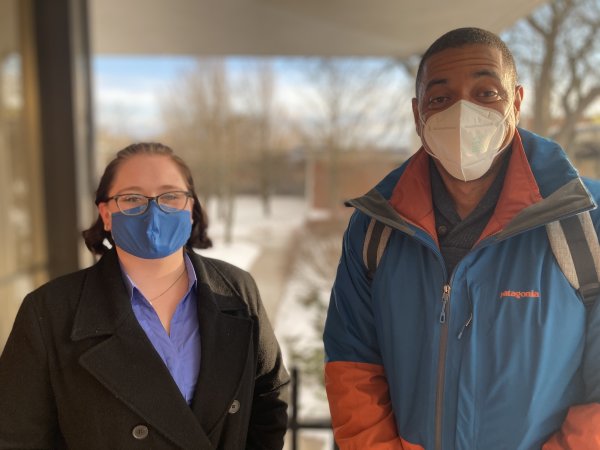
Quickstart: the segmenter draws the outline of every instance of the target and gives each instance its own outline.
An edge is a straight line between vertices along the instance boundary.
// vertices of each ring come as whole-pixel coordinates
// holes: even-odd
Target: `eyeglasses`
[[[191,193],[183,191],[174,191],[170,192],[166,192],[157,196],[151,197],[139,194],[120,194],[107,198],[106,202],[114,199],[120,211],[125,215],[131,216],[140,215],[146,212],[150,201],[155,201],[158,207],[163,211],[167,213],[171,213],[184,210],[187,204],[188,199],[192,197]]]

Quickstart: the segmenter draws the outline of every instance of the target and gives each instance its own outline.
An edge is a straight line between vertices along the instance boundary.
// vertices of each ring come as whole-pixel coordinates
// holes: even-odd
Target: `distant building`
[[[341,151],[337,157],[337,167],[333,168],[329,155],[325,152],[320,151],[312,153],[307,161],[307,201],[313,211],[330,211],[332,206],[337,204],[338,212],[345,209],[344,201],[364,194],[376,185],[384,176],[397,167],[410,156],[410,151],[403,149],[395,149],[393,150],[377,150]]]

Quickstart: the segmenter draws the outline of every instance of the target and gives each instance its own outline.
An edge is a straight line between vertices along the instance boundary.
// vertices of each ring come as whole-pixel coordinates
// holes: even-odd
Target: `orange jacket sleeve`
[[[542,448],[542,450],[600,450],[600,403],[592,403],[590,404],[574,406],[569,409],[567,416],[560,430],[551,437]]]
[[[423,450],[423,447],[409,443],[398,436],[395,420],[391,405],[388,386],[382,366],[373,364],[341,361],[327,363],[325,369],[325,381],[332,419],[332,424],[335,438],[340,450]]]

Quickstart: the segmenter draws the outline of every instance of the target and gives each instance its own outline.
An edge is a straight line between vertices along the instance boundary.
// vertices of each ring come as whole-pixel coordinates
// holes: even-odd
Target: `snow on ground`
[[[207,209],[209,224],[208,234],[213,241],[213,248],[199,251],[202,255],[223,260],[249,271],[253,263],[259,255],[262,247],[273,242],[284,242],[286,238],[304,223],[307,213],[305,198],[284,196],[276,196],[272,198],[271,216],[267,217],[263,214],[260,198],[255,196],[237,196],[236,202],[233,231],[233,240],[232,244],[226,244],[224,239],[225,231],[225,225],[223,221],[218,219],[216,202],[210,202]]]
[[[208,205],[209,223],[208,233],[214,244],[213,248],[199,251],[203,255],[224,260],[250,272],[256,280],[266,311],[271,321],[275,320],[287,280],[288,273],[287,269],[290,257],[290,247],[295,236],[306,222],[306,203],[303,198],[279,196],[272,199],[270,216],[265,216],[259,197],[241,196],[236,199],[233,230],[233,238],[231,243],[225,243],[225,224],[219,218],[217,213],[218,205],[214,202]]]
[[[247,242],[239,242],[236,240],[231,244],[226,244],[223,242],[215,242],[216,239],[211,237],[214,246],[210,249],[198,250],[196,251],[204,256],[221,260],[226,261],[245,270],[249,270],[260,253],[260,247],[258,244]]]

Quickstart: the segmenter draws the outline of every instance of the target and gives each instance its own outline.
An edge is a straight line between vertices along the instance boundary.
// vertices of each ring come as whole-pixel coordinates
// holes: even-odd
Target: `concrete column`
[[[48,242],[48,262],[50,278],[73,271],[91,262],[91,257],[84,261],[80,231],[91,223],[91,165],[92,140],[90,86],[90,54],[88,38],[87,0],[34,0],[34,9],[41,124],[41,142],[43,157],[43,181]]]

